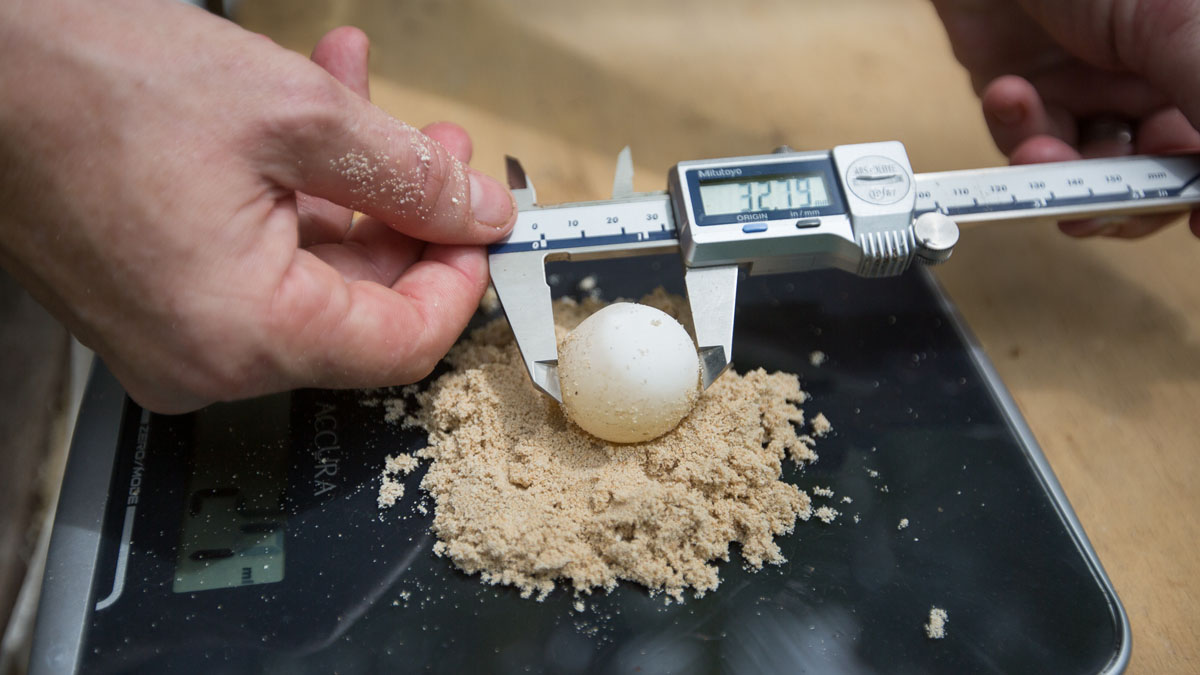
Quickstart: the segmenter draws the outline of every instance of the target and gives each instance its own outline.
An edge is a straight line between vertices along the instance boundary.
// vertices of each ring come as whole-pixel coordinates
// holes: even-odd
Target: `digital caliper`
[[[671,170],[667,192],[634,193],[632,157],[627,147],[619,156],[611,200],[539,206],[533,186],[516,160],[509,158],[507,176],[520,212],[511,235],[489,248],[491,278],[533,382],[544,392],[561,402],[551,295],[545,272],[546,260],[574,260],[680,252],[685,266],[685,284],[702,365],[703,387],[709,386],[729,365],[739,267],[753,275],[835,268],[866,277],[897,276],[916,260],[937,264],[948,258],[959,238],[957,223],[1049,217],[1062,218],[1178,210],[1200,202],[1200,155],[1142,156],[923,174],[913,174],[904,146],[899,141],[838,146],[831,151],[797,152],[784,148],[774,154],[681,162]]]

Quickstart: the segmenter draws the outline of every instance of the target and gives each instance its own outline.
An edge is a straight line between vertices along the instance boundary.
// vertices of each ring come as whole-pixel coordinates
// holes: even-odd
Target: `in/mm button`
[[[748,234],[765,232],[767,229],[767,224],[762,222],[758,223],[744,224],[741,231]]]

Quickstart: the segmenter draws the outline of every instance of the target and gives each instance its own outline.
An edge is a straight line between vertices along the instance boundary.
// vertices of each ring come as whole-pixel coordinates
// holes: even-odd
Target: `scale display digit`
[[[217,404],[196,413],[195,442],[173,587],[176,594],[283,581],[284,575],[286,518],[283,508],[288,448],[287,439],[289,398],[285,395],[262,400],[262,408]],[[277,419],[263,419],[264,410]],[[245,411],[254,411],[248,419]]]
[[[711,216],[768,211],[824,207],[830,204],[828,189],[821,173],[804,173],[758,176],[752,179],[730,179],[700,183],[699,190],[705,215]]]

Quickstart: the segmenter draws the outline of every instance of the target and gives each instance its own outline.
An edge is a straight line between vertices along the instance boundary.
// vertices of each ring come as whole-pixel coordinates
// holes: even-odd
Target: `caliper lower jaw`
[[[685,269],[684,277],[700,361],[702,386],[705,390],[730,366],[739,268],[734,264],[708,267],[689,267]]]
[[[557,369],[558,359],[551,290],[546,280],[544,267],[547,254],[544,250],[491,256],[491,276],[502,306],[516,338],[518,348],[533,383],[538,389],[561,403],[562,395]],[[700,362],[702,388],[706,389],[730,366],[739,268],[735,265],[687,268],[684,276]]]
[[[546,251],[530,251],[489,256],[491,277],[502,307],[513,331],[520,353],[532,380],[536,387],[557,401],[562,402],[561,389],[557,371],[558,355],[554,321],[551,290],[546,280],[545,267]]]

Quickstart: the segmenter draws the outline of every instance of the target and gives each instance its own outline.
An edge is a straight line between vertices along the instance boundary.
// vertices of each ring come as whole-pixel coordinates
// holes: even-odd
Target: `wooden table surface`
[[[304,3],[244,0],[235,18],[286,46],[306,53],[328,27],[355,24],[372,36],[372,96],[386,111],[417,125],[444,119],[464,124],[475,140],[475,166],[501,177],[505,153],[521,158],[544,203],[607,197],[616,153],[625,145],[633,146],[637,190],[662,190],[669,166],[682,159],[764,152],[785,143],[799,149],[823,149],[840,143],[898,139],[906,144],[916,171],[982,167],[1003,162],[991,143],[964,73],[954,61],[935,14],[924,0],[615,1],[578,3],[555,0],[410,0],[316,0]],[[1048,223],[968,226],[951,262],[937,273],[987,351],[1039,440],[1128,611],[1134,633],[1132,673],[1200,672],[1200,399],[1200,244],[1180,225],[1141,242],[1067,239]]]

